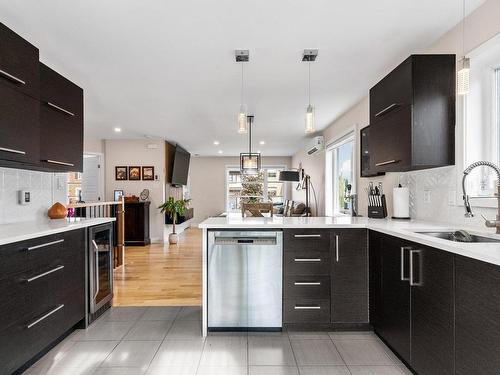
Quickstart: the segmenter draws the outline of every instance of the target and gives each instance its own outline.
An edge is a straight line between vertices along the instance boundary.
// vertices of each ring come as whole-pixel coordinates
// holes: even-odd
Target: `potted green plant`
[[[169,197],[163,204],[158,207],[162,213],[166,213],[171,219],[173,224],[173,228],[172,232],[169,236],[169,244],[176,244],[178,241],[178,236],[175,229],[176,222],[178,215],[183,215],[188,207],[189,203],[190,203],[190,199],[184,199],[176,200],[172,197]]]

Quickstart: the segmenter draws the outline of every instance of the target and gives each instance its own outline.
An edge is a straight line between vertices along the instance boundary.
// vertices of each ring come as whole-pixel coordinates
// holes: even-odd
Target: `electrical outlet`
[[[424,190],[424,203],[429,204],[431,203],[431,191],[429,190]]]
[[[454,190],[452,190],[448,192],[448,205],[452,206],[456,206],[457,203],[456,198],[456,191]]]

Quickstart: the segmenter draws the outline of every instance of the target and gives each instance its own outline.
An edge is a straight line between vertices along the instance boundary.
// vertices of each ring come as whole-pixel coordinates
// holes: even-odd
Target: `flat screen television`
[[[184,149],[178,145],[176,145],[173,163],[171,181],[171,185],[186,185],[187,183],[189,168],[190,158],[190,154]]]

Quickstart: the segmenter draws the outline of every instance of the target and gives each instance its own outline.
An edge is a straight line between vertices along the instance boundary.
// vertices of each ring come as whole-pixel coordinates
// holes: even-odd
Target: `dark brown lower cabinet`
[[[150,220],[149,215],[151,202],[129,202],[125,203],[125,244],[131,246],[145,246],[150,244]]]
[[[455,261],[456,295],[456,314],[455,318],[456,352],[455,359],[456,375],[468,375],[472,374],[491,375],[500,373],[500,267],[464,257],[456,256]]]

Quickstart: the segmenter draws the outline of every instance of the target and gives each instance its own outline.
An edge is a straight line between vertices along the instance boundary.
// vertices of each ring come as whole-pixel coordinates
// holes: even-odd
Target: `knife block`
[[[387,207],[385,195],[381,195],[381,205],[369,205],[368,208],[368,217],[371,218],[377,218],[382,219],[387,217]]]

